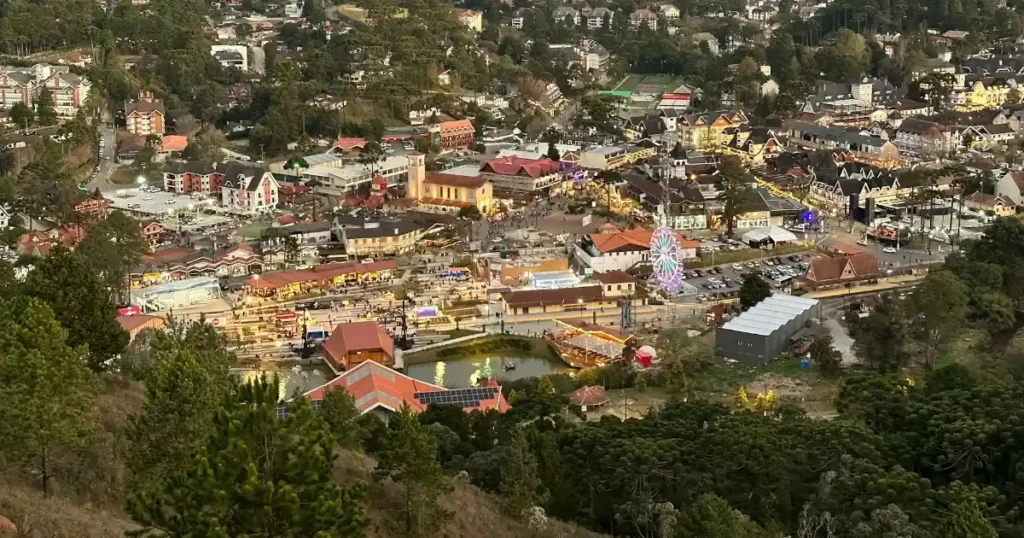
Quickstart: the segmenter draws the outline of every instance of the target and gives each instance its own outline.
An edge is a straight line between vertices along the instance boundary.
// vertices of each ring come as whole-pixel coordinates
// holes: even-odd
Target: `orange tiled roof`
[[[626,246],[632,246],[640,248],[649,248],[653,231],[642,228],[636,228],[624,231],[617,231],[609,233],[595,233],[590,235],[595,247],[603,253],[613,252]],[[698,248],[700,244],[696,241],[690,240],[678,232],[676,232],[677,242],[680,248]]]
[[[545,158],[539,159],[530,159],[519,157],[503,157],[503,158],[491,160],[486,162],[480,170],[484,172],[489,172],[502,175],[521,176],[527,176],[532,178],[536,178],[556,173],[560,169],[561,165],[557,162]]]
[[[439,392],[447,389],[409,377],[373,361],[365,361],[333,380],[305,394],[310,400],[321,400],[328,391],[335,388],[343,388],[348,391],[356,402],[356,407],[362,414],[377,408],[383,408],[397,413],[404,403],[409,406],[410,410],[417,413],[424,411],[427,406],[414,397],[415,393],[428,392]],[[510,407],[498,389],[498,398],[479,402],[478,410],[495,409],[503,413]],[[466,411],[474,410],[466,407]]]
[[[345,367],[345,357],[349,352],[382,350],[389,358],[394,359],[394,346],[392,338],[374,321],[362,321],[345,323],[337,325],[331,335],[323,344],[323,350],[326,358],[337,370]]]
[[[397,262],[389,260],[364,264],[360,263],[336,263],[319,265],[309,269],[294,270],[274,272],[252,277],[246,280],[246,285],[254,288],[265,289],[272,289],[303,282],[318,282],[332,279],[338,276],[354,273],[358,274],[397,269]]]

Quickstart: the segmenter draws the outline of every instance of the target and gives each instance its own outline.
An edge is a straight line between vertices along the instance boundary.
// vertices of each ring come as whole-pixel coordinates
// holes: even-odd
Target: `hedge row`
[[[465,345],[442,349],[437,352],[437,357],[443,359],[454,359],[488,353],[495,353],[501,351],[513,351],[530,352],[533,346],[529,341],[517,338],[499,337]]]

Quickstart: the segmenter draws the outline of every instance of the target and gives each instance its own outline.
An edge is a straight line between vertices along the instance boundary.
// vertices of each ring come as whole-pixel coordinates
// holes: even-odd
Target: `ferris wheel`
[[[653,270],[651,279],[655,287],[663,290],[670,295],[678,293],[681,283],[682,266],[680,260],[680,251],[675,232],[671,229],[666,227],[659,227],[653,232],[650,245],[651,259]]]

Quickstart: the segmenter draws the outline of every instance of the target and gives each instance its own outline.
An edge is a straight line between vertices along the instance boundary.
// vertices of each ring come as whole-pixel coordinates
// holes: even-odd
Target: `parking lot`
[[[754,274],[758,274],[775,289],[787,287],[793,279],[806,273],[812,254],[798,254],[786,256],[773,256],[769,253],[763,259],[717,266],[699,270],[685,270],[685,282],[694,288],[691,293],[682,298],[683,302],[705,302],[736,297],[744,279]]]

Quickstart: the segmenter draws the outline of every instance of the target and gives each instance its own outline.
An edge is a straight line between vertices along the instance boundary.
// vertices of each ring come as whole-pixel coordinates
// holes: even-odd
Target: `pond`
[[[488,365],[492,374],[499,382],[514,381],[521,379],[546,375],[568,369],[565,363],[557,359],[529,357],[506,357],[497,356],[489,358],[489,364],[487,359],[467,358],[420,363],[407,366],[407,375],[415,379],[433,384],[435,380],[437,362],[444,362],[444,386],[448,388],[464,388],[472,385],[471,379],[475,376],[482,377]],[[515,369],[505,369],[510,365],[514,365]]]
[[[243,381],[255,378],[262,373],[271,376],[276,373],[281,381],[281,398],[290,398],[297,391],[301,394],[316,388],[337,376],[325,365],[321,364],[302,365],[296,364],[276,364],[274,365],[267,365],[262,368],[241,368],[232,370],[233,373],[237,373]]]

